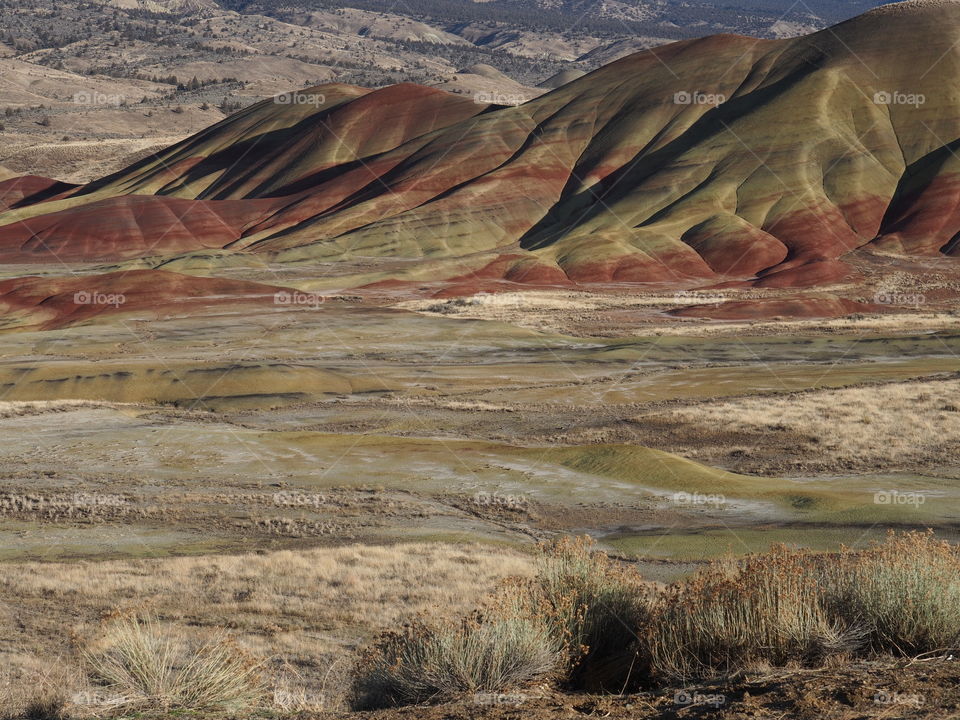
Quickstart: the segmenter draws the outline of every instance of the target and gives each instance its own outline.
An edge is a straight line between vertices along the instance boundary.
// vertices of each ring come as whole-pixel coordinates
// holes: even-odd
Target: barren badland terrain
[[[0,718],[690,718],[944,718],[960,716],[960,464],[960,2],[743,4],[542,0],[293,3],[148,0],[0,5],[0,559]]]

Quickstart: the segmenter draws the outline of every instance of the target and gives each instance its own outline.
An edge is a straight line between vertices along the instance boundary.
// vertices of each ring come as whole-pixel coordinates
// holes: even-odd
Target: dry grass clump
[[[610,688],[612,681],[623,684],[626,669],[637,654],[633,630],[645,615],[647,601],[637,574],[617,568],[604,554],[595,554],[586,539],[563,539],[542,548],[536,577],[507,583],[483,611],[455,624],[416,625],[402,633],[390,633],[361,661],[357,706],[364,707],[424,701],[469,692],[500,692],[551,674],[563,682]]]
[[[357,706],[365,708],[449,698],[459,694],[479,692],[498,692],[507,687],[514,687],[551,672],[559,661],[559,647],[545,625],[527,617],[506,616],[487,619],[474,617],[451,626],[417,624],[400,633],[388,634],[365,661],[366,666],[357,687]]]
[[[84,653],[91,677],[117,696],[123,705],[148,708],[198,710],[214,708],[236,708],[260,700],[265,691],[260,679],[260,664],[226,638],[219,635],[199,644],[190,643],[162,628],[154,620],[125,617],[113,622],[99,641]]]
[[[960,647],[960,559],[956,548],[944,541],[937,541],[931,533],[909,533],[888,538],[886,542],[860,552],[844,551],[836,563],[822,565],[817,574],[832,613],[851,626],[861,625],[870,648],[875,651],[909,655],[951,650]]]
[[[792,662],[810,663],[844,648],[844,631],[832,621],[822,601],[822,593],[809,556],[783,550],[775,550],[769,554],[750,557],[735,565],[717,564],[698,574],[689,581],[673,585],[660,595],[643,632],[643,644],[651,675],[672,679],[700,678],[718,674],[729,674],[758,663],[782,665]]]
[[[567,680],[574,683],[613,689],[610,683],[620,685],[627,681],[624,664],[636,656],[634,631],[646,621],[650,591],[637,572],[616,564],[603,553],[596,553],[587,538],[564,538],[542,547],[537,575],[519,588],[528,617],[542,618],[565,650]]]
[[[689,580],[670,587],[659,598],[641,635],[651,676],[675,679],[700,678],[737,673],[756,663],[814,665],[831,656],[911,655],[947,652],[960,646],[960,556],[955,548],[926,532],[892,536],[864,551],[845,550],[838,555],[813,554],[780,549],[731,564],[717,564]]]

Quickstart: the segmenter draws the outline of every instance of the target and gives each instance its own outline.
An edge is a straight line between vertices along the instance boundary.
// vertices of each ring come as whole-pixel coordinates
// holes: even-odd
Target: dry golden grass
[[[774,397],[743,398],[692,405],[668,412],[670,418],[719,430],[767,433],[772,429],[785,430],[808,437],[815,448],[817,460],[844,468],[884,466],[891,469],[935,462],[937,457],[960,442],[960,380],[910,382],[876,386],[808,392]]]
[[[356,646],[382,628],[397,628],[419,616],[454,617],[471,609],[505,577],[532,574],[532,560],[516,552],[480,546],[410,544],[397,546],[362,546],[230,556],[208,556],[157,560],[5,565],[0,582],[0,669],[0,704],[22,703],[24,688],[38,685],[34,677],[46,663],[78,667],[77,647],[103,633],[103,619],[127,611],[150,614],[174,633],[210,634],[226,629],[230,638],[252,654],[268,661],[272,705],[289,709],[339,706]],[[92,690],[75,680],[56,683],[75,699]],[[79,713],[97,706],[80,702]]]
[[[73,668],[61,657],[51,656],[39,657],[29,651],[0,656],[0,715],[1,719],[28,717],[45,718],[49,720],[62,716],[62,712],[69,700],[69,688],[81,687],[83,683],[81,673],[77,668]]]
[[[195,710],[230,708],[237,710],[261,703],[267,693],[263,681],[262,664],[234,644],[222,632],[202,641],[175,633],[148,618],[144,619],[130,616],[116,619],[83,652],[84,664],[89,674],[99,685],[116,694],[123,707]]]

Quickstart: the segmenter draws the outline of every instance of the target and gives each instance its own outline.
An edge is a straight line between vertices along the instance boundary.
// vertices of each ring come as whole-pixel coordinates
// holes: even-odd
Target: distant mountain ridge
[[[701,36],[708,33],[733,32],[764,37],[776,37],[771,27],[783,22],[819,28],[844,20],[882,4],[886,0],[810,0],[800,3],[783,0],[742,0],[735,5],[702,0],[524,0],[409,0],[401,5],[390,7],[389,12],[419,19],[458,35],[480,28],[551,33],[614,36],[625,39],[638,35],[651,35],[677,39]],[[299,0],[220,0],[223,5],[231,9],[283,17],[308,6]],[[377,0],[326,0],[324,8],[356,8],[368,11],[385,11],[383,4]]]

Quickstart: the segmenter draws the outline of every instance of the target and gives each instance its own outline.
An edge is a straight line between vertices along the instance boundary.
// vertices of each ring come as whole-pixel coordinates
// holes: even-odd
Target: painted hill
[[[539,87],[546,89],[555,89],[586,75],[584,71],[577,69],[567,69],[556,74],[539,84]]]
[[[852,276],[845,259],[858,250],[932,257],[960,253],[960,50],[953,30],[960,25],[960,2],[925,0],[888,6],[814,35],[781,41],[719,35],[636,53],[517,107],[481,104],[470,98],[415,85],[398,85],[374,91],[342,85],[319,86],[258,104],[118,174],[51,196],[25,197],[0,215],[0,254],[5,262],[119,260],[216,248],[261,255],[275,262],[343,262],[347,276],[359,262],[417,261],[388,277],[446,279],[463,291],[500,278],[525,283],[735,282],[777,287],[816,286]],[[343,279],[344,286],[370,281],[369,273]]]

